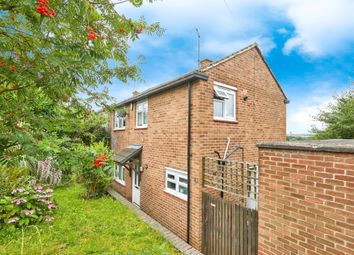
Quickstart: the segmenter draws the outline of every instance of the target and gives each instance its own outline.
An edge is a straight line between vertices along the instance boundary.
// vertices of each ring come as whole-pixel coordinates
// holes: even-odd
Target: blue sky
[[[138,18],[143,15],[148,22],[159,22],[166,31],[162,37],[142,35],[141,40],[133,43],[128,55],[132,63],[137,62],[139,55],[145,55],[145,64],[141,65],[144,83],[137,83],[131,82],[124,84],[116,80],[110,90],[111,94],[119,101],[129,97],[134,90],[140,91],[170,79],[197,68],[197,46],[195,28],[199,29],[201,36],[201,58],[216,60],[242,48],[254,42],[258,43],[267,61],[291,102],[287,107],[287,131],[294,133],[307,133],[312,125],[317,125],[311,117],[332,100],[332,96],[350,87],[350,77],[354,78],[354,0],[210,0],[158,0],[152,4],[146,3],[140,8],[135,8],[129,3],[119,4],[116,8],[118,12],[132,18]]]

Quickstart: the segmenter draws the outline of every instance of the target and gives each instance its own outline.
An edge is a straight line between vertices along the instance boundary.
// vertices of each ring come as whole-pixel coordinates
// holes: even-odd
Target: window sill
[[[236,124],[239,122],[236,120],[231,120],[227,119],[217,118],[214,117],[213,120],[216,122],[233,123]]]
[[[137,130],[142,129],[147,129],[149,127],[147,126],[144,126],[140,127],[136,127],[133,129]]]
[[[123,181],[116,179],[114,179],[115,182],[122,186],[126,186],[126,183]]]
[[[126,129],[124,128],[117,128],[113,129],[113,131],[124,131]]]
[[[184,201],[188,201],[188,200],[187,196],[185,196],[177,194],[176,193],[169,190],[165,188],[164,191],[166,193],[172,196],[182,200]]]

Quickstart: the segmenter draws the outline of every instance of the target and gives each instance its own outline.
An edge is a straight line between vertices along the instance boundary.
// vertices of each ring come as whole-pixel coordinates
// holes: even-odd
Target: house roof
[[[252,44],[221,59],[213,62],[205,66],[198,69],[192,71],[181,76],[171,80],[148,89],[135,96],[129,98],[123,101],[119,102],[116,106],[121,107],[129,103],[141,100],[146,98],[151,95],[156,94],[161,92],[175,87],[187,83],[185,82],[193,81],[198,79],[207,80],[209,76],[204,72],[235,57],[251,49],[255,48],[258,52],[270,73],[274,79],[285,98],[287,101],[287,98],[279,83],[264,58],[256,42]]]
[[[125,163],[139,154],[142,150],[142,145],[128,145],[127,147],[120,151],[116,153],[115,153],[113,157],[115,162],[119,163],[120,165],[124,165]]]
[[[148,89],[135,96],[129,98],[125,100],[118,103],[116,107],[121,107],[129,103],[147,98],[149,96],[175,87],[198,79],[206,80],[208,79],[208,75],[199,71],[200,70],[195,70],[193,71],[176,78]]]

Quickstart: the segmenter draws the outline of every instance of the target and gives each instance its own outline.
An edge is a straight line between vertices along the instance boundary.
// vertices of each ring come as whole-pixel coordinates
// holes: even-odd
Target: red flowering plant
[[[113,169],[113,164],[112,155],[108,148],[101,142],[100,143],[96,143],[90,146],[83,146],[79,148],[80,157],[83,164],[82,167],[82,177],[86,190],[85,198],[94,198],[99,197],[105,194],[110,183],[112,179]]]

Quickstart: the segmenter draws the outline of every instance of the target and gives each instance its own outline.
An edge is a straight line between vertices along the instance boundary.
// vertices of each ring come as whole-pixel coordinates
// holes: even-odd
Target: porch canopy
[[[131,144],[127,146],[127,147],[115,154],[114,155],[114,161],[121,165],[123,165],[136,156],[142,151],[142,145],[137,145]]]

